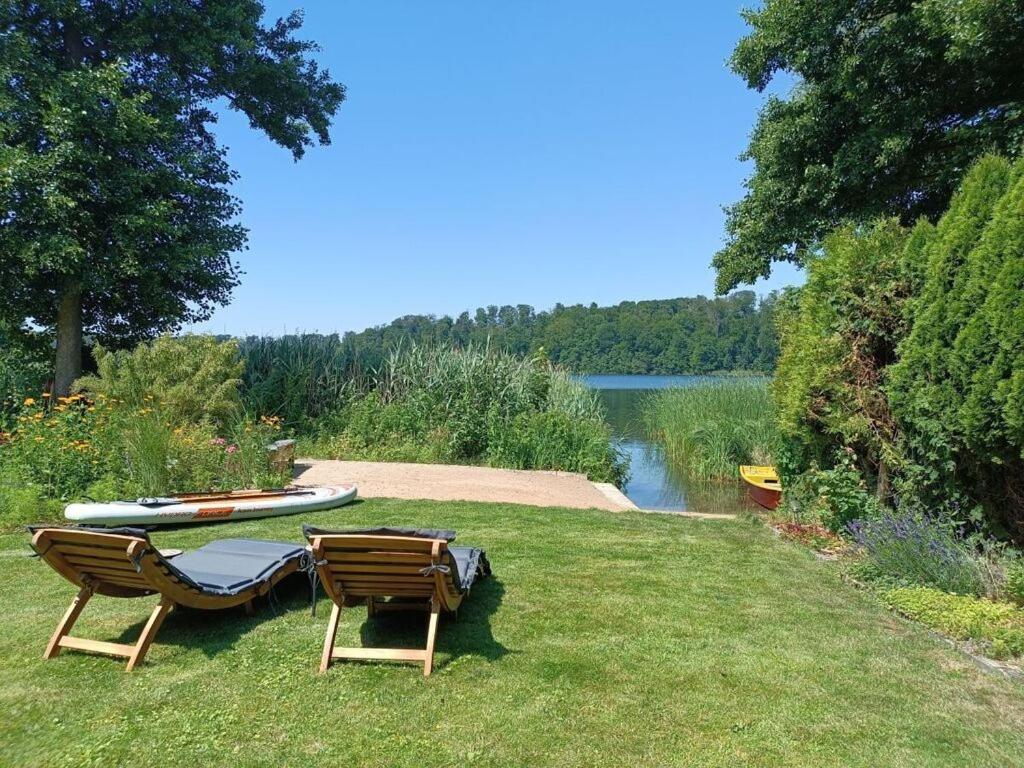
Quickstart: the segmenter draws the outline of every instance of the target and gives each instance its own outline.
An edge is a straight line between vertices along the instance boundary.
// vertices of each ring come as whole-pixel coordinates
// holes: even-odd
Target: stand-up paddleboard
[[[357,487],[351,483],[338,486],[298,487],[267,490],[245,490],[217,493],[180,495],[163,498],[145,498],[134,501],[119,501],[99,503],[74,503],[65,508],[65,517],[75,522],[90,525],[107,526],[200,523],[223,520],[242,520],[326,510],[347,504],[357,497]]]

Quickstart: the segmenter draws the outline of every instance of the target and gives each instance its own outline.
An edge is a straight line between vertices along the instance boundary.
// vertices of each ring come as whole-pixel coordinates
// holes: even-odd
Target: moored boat
[[[326,510],[341,506],[355,500],[358,490],[352,483],[338,486],[292,487],[280,489],[260,489],[177,495],[169,497],[95,503],[78,503],[67,505],[64,517],[78,523],[101,526],[116,526],[200,523],[224,520],[242,520]]]
[[[775,466],[749,466],[745,465],[739,467],[740,476],[746,484],[748,494],[752,500],[766,509],[773,510],[780,505],[782,494],[782,487]]]

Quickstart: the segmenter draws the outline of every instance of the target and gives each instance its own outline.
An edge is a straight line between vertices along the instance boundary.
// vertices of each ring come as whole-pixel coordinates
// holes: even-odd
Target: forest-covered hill
[[[491,306],[461,313],[458,317],[411,315],[399,318],[388,324],[345,334],[340,340],[347,353],[363,367],[375,367],[390,348],[402,343],[465,346],[487,344],[523,356],[543,348],[551,360],[579,373],[676,374],[721,371],[772,371],[778,353],[772,318],[775,296],[760,299],[751,291],[741,291],[719,298],[694,297],[622,303],[608,307],[557,304],[551,311],[537,311],[530,305]]]

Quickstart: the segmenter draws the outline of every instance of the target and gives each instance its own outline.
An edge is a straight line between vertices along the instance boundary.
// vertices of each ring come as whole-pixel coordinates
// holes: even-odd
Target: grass
[[[713,481],[736,478],[738,464],[771,464],[775,434],[772,399],[766,381],[757,379],[723,382],[663,390],[651,395],[643,404],[643,420],[651,437],[663,445],[668,459],[676,465],[683,468],[692,481]]]
[[[141,670],[125,675],[121,661],[69,652],[44,663],[41,650],[75,590],[38,560],[26,557],[26,534],[0,535],[0,712],[0,763],[11,765],[293,765],[307,762],[359,766],[485,765],[634,766],[1003,766],[1024,764],[1024,689],[1017,683],[986,674],[927,632],[886,612],[872,597],[844,584],[834,570],[752,521],[712,522],[661,516],[486,505],[373,500],[314,516],[323,525],[396,524],[455,527],[461,541],[486,547],[496,576],[478,585],[456,620],[441,623],[436,674],[425,681],[413,667],[381,664],[338,664],[323,676],[315,674],[329,607],[323,596],[312,619],[302,579],[280,592],[281,614],[264,605],[252,619],[237,612],[172,612]],[[153,535],[157,545],[191,548],[218,537],[243,536],[298,540],[302,516],[161,531]],[[155,600],[94,599],[75,632],[102,639],[133,638]],[[422,618],[395,616],[366,623],[364,609],[345,612],[339,642],[416,643],[422,638]]]

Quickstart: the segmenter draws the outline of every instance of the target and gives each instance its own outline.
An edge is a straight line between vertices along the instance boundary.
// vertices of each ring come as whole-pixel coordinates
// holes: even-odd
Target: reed
[[[466,463],[529,469],[554,469],[582,472],[597,480],[622,482],[626,463],[612,444],[602,408],[596,396],[541,356],[523,359],[485,346],[461,349],[410,344],[393,349],[378,369],[352,385],[347,404],[315,423],[312,440],[302,446],[307,452],[324,457],[401,461]]]
[[[249,337],[239,342],[239,350],[245,365],[243,376],[243,395],[246,407],[250,412],[280,417],[288,427],[302,430],[308,428],[312,422],[345,404],[357,390],[365,386],[366,372],[358,351],[354,346],[336,335],[298,334],[279,337]]]
[[[694,386],[660,391],[647,398],[642,406],[644,423],[651,437],[662,444],[668,459],[693,480],[715,481],[736,478],[739,464],[771,464],[776,438],[772,402],[766,381],[760,379],[712,382]]]

